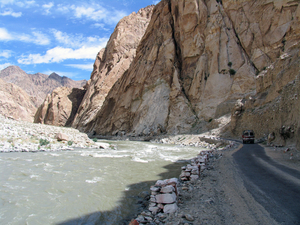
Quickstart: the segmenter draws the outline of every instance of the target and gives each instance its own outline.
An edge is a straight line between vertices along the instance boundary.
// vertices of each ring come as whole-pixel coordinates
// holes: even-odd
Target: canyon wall
[[[171,134],[182,133],[200,133],[219,126],[217,119],[225,114],[230,115],[232,109],[239,100],[256,94],[257,82],[257,75],[267,67],[271,65],[285,52],[299,40],[299,14],[300,10],[297,1],[275,1],[267,0],[261,1],[205,0],[162,0],[154,9],[151,20],[143,37],[137,49],[135,57],[129,67],[113,86],[107,95],[104,102],[92,107],[98,107],[84,124],[75,123],[76,127],[88,133],[96,135],[111,135],[150,136],[165,133]],[[92,76],[93,82],[101,81],[102,76]],[[81,108],[91,107],[91,101]]]
[[[78,110],[72,126],[82,131],[86,131],[86,124],[93,120],[100,109],[104,101],[107,94],[116,81],[119,79],[128,68],[136,55],[136,49],[149,24],[154,6],[149,6],[140,10],[136,14],[135,12],[124,18],[118,23],[107,44],[106,48],[101,50],[98,54],[95,61],[93,70],[91,77],[86,86],[87,91]]]
[[[75,115],[86,91],[87,90],[75,88],[62,87],[58,87],[50,94],[48,94],[44,101],[40,106],[36,112],[34,118],[34,123],[39,123],[58,126],[63,126],[70,127],[74,121]]]
[[[292,46],[273,63],[260,73],[256,80],[257,92],[256,94],[242,99],[237,103],[232,112],[230,128],[231,133],[235,136],[239,136],[244,128],[254,130],[257,138],[265,137],[268,143],[277,146],[283,146],[296,144],[298,149],[300,149],[300,100],[299,96],[300,92],[300,43],[298,43]]]

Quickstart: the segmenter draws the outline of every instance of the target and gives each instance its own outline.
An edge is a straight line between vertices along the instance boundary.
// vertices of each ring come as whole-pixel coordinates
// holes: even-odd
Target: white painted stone
[[[167,179],[166,182],[168,184],[174,184],[172,183],[178,184],[178,178],[170,178],[172,179]]]
[[[156,202],[156,203],[169,204],[174,203],[176,201],[176,197],[177,198],[175,193],[171,193],[173,194],[160,194],[155,196]]]
[[[170,193],[175,191],[175,189],[172,185],[168,185],[166,186],[161,188],[160,192],[163,193]]]
[[[156,215],[159,211],[160,209],[157,207],[149,207],[149,211],[154,215]]]
[[[166,181],[162,180],[158,180],[155,185],[156,186],[164,186],[168,183]]]
[[[150,190],[154,192],[159,192],[160,191],[160,187],[156,186],[152,186],[151,185]]]
[[[149,205],[149,207],[153,207],[157,206],[157,204],[153,202],[150,202]]]
[[[164,206],[164,210],[163,208],[164,213],[175,213],[177,211],[178,207],[176,203],[172,204],[169,204]]]
[[[157,204],[157,207],[161,209],[164,209],[164,205],[160,203],[161,204]]]

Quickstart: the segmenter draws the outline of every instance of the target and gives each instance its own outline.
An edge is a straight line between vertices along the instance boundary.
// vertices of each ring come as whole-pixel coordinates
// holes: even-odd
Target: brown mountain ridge
[[[10,66],[0,71],[1,86],[6,87],[1,89],[2,95],[0,109],[3,115],[10,115],[12,118],[24,120],[32,122],[37,109],[41,105],[48,94],[52,93],[53,90],[59,87],[76,88],[80,88],[86,84],[86,80],[76,81],[66,77],[62,77],[55,73],[48,75],[40,73],[32,74],[28,74],[19,67],[17,66]],[[20,99],[20,95],[22,95],[24,99],[30,99],[30,101],[17,101],[15,100]],[[16,91],[21,90],[23,91]]]

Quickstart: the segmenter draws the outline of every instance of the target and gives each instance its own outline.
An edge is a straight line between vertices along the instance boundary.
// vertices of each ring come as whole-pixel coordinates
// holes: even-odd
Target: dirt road
[[[299,171],[290,169],[270,159],[265,153],[264,149],[258,145],[245,145],[241,145],[239,149],[226,151],[217,153],[210,160],[210,164],[207,169],[202,174],[201,179],[194,183],[182,183],[180,189],[180,198],[179,211],[175,215],[171,215],[166,224],[217,224],[234,224],[250,225],[259,224],[269,225],[284,224],[299,224],[300,220],[299,193],[300,189],[299,182]],[[285,159],[285,164],[288,165],[289,161]],[[282,152],[277,152],[278,154],[272,153],[278,156]],[[276,174],[277,178],[272,179]],[[268,175],[269,172],[274,175]]]

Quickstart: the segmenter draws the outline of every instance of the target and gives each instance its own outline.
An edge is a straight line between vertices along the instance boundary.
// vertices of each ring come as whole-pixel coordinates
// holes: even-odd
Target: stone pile
[[[149,202],[149,206],[148,210],[143,212],[135,219],[130,222],[130,225],[143,224],[158,224],[165,220],[168,214],[177,212],[178,206],[177,204],[178,200],[178,186],[179,180],[176,178],[169,179],[163,180],[158,180],[154,185],[149,188],[151,192]]]
[[[155,185],[150,187],[151,193],[150,199],[149,210],[151,212],[155,215],[159,212],[168,213],[174,213],[177,209],[178,208],[177,204],[178,188],[177,190],[178,179],[176,178],[171,178],[173,179],[162,180],[158,180]]]
[[[207,169],[207,165],[209,158],[213,156],[213,150],[208,151],[201,151],[195,158],[191,159],[190,163],[182,167],[182,171],[178,179],[174,178],[163,180],[158,180],[154,185],[149,188],[151,192],[149,202],[149,206],[148,210],[143,212],[135,219],[130,222],[130,225],[143,224],[160,224],[165,222],[170,214],[177,213],[178,209],[178,203],[180,203],[179,194],[179,190],[182,186],[182,191],[190,189],[185,185],[200,179],[200,174],[203,170]],[[184,216],[187,217],[187,215]]]
[[[197,180],[200,176],[200,172],[206,169],[206,164],[208,161],[208,155],[211,154],[211,151],[202,151],[198,156],[191,160],[191,164],[189,164],[186,166],[181,167],[182,171],[180,175],[180,180],[185,181],[193,181]]]

